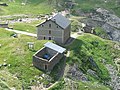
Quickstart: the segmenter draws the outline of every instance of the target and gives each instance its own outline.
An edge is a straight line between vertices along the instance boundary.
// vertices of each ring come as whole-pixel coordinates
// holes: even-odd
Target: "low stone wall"
[[[8,28],[8,24],[0,24],[0,28]]]
[[[55,57],[51,58],[51,61],[50,59],[48,67],[50,71],[51,71],[56,64],[59,63],[59,62],[64,55],[64,54],[57,53]]]
[[[45,63],[46,65],[50,63],[46,60],[41,58],[40,58],[36,56],[33,56],[33,65],[37,68],[43,70],[45,70],[44,66],[45,68]]]
[[[45,65],[49,66],[47,67],[49,68],[45,71],[51,71],[53,68],[60,60],[63,56],[63,54],[57,53],[56,53],[49,61],[45,59],[35,56],[33,56],[33,65],[37,68],[43,70],[45,70]]]

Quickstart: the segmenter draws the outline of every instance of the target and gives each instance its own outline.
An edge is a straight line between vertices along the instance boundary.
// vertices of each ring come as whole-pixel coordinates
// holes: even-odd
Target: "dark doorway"
[[[44,39],[45,41],[45,36]]]
[[[48,65],[45,64],[44,68],[46,69],[44,70],[48,70]]]
[[[49,37],[49,40],[51,40],[51,37]]]

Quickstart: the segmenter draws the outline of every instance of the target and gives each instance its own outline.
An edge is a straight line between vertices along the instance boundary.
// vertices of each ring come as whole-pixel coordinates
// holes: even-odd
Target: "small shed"
[[[43,48],[36,52],[33,56],[33,64],[36,68],[47,71],[51,71],[55,65],[59,62],[64,55],[64,53],[66,50],[66,49],[62,47],[51,42],[46,42],[48,43],[45,43]]]
[[[1,23],[0,26],[0,28],[8,28],[8,24],[5,24]]]

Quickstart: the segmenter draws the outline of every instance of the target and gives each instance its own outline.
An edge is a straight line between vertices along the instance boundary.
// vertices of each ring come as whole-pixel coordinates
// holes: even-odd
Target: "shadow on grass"
[[[63,77],[66,64],[66,56],[64,56],[60,61],[58,64],[56,64],[50,74],[50,75],[54,80],[55,81],[56,81],[62,78]]]
[[[39,50],[32,49],[28,49],[32,52],[37,52]]]

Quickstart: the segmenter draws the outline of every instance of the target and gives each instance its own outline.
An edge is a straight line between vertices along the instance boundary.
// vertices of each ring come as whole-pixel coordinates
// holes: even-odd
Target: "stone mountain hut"
[[[59,46],[53,43],[49,42],[47,42],[47,43],[43,45],[45,46],[33,55],[33,65],[37,68],[41,70],[47,71],[51,71],[55,65],[59,62],[64,55],[64,53],[66,50],[66,49]]]
[[[53,40],[57,42],[58,43],[63,44],[70,38],[70,34],[71,24],[69,20],[65,17],[60,14],[57,14],[52,17],[48,19],[42,23],[37,26],[37,39],[40,40]]]

